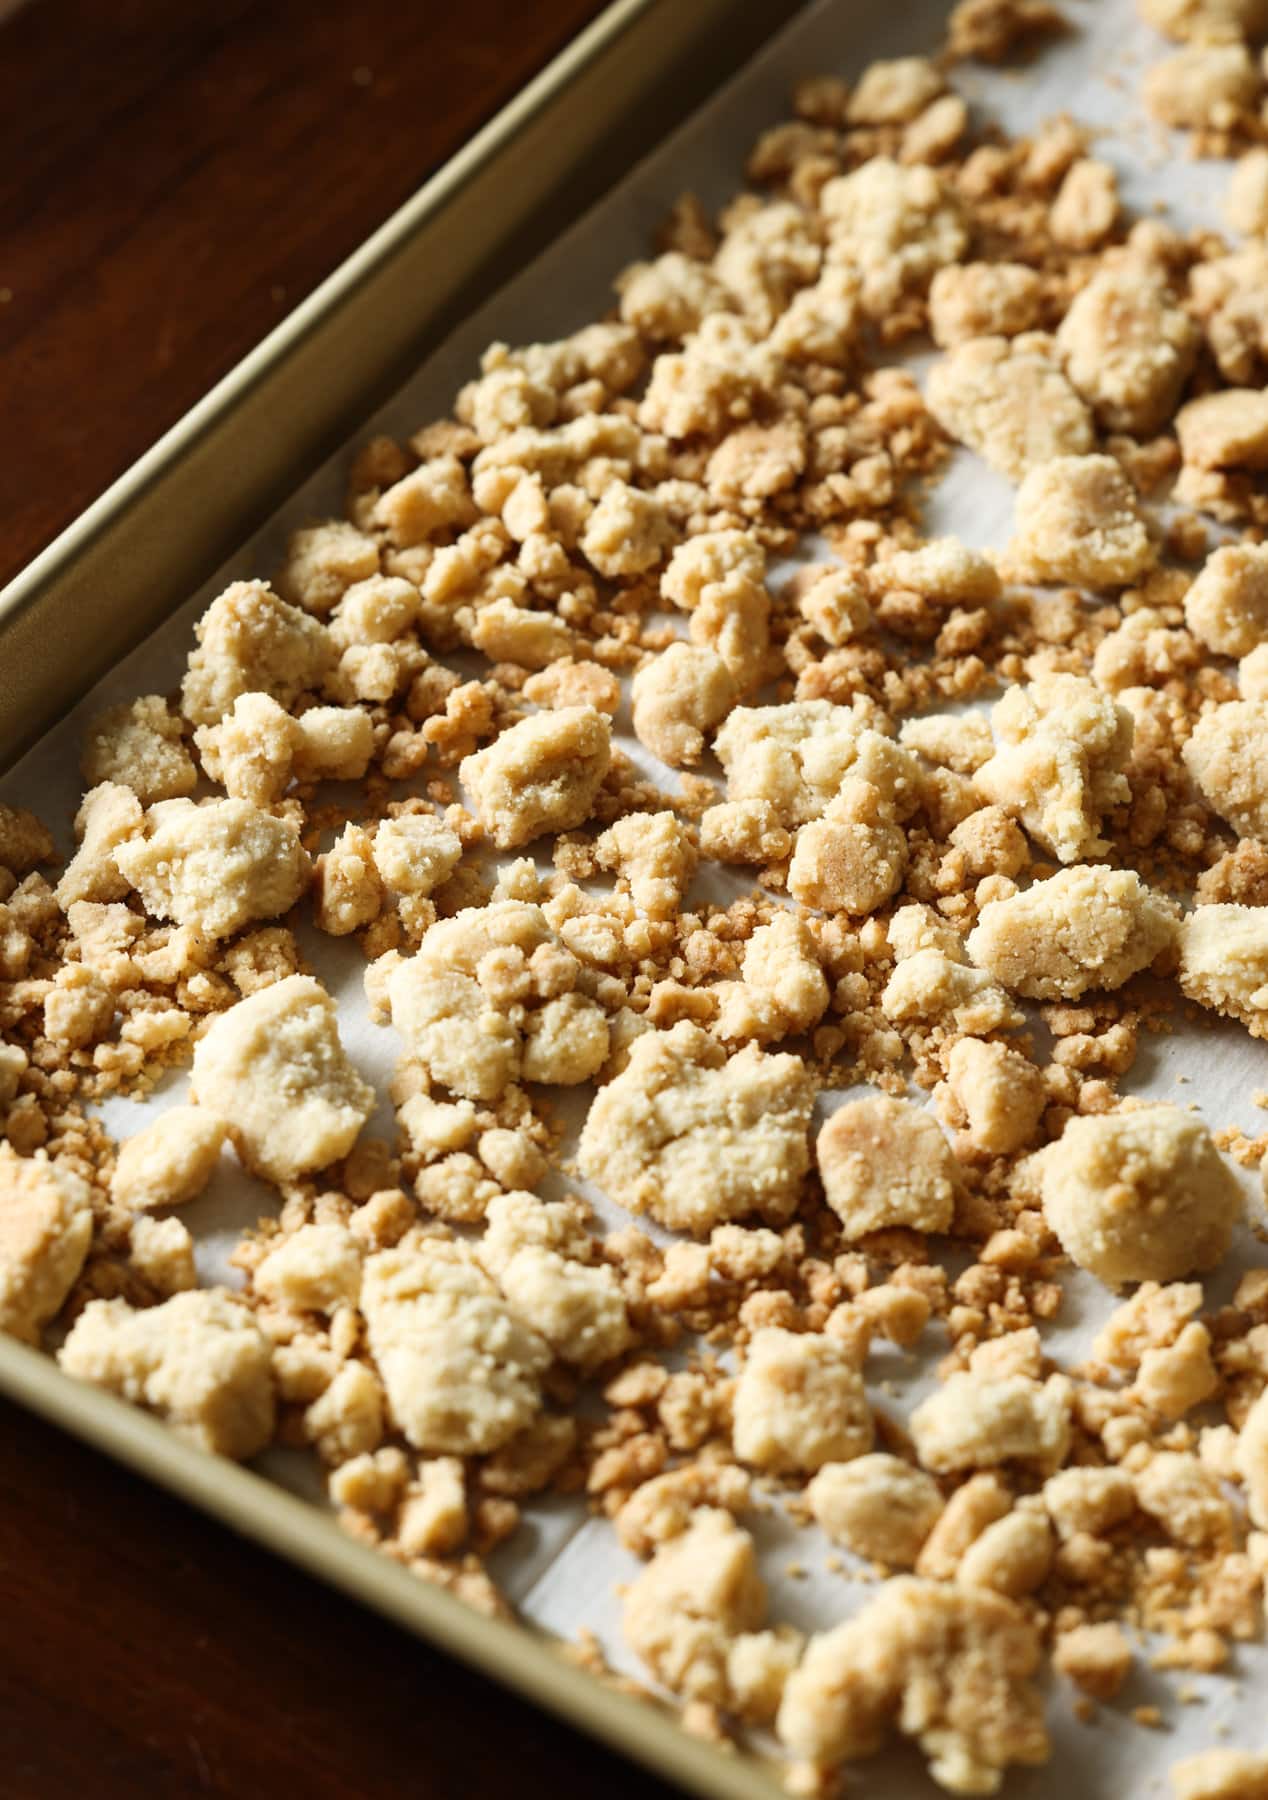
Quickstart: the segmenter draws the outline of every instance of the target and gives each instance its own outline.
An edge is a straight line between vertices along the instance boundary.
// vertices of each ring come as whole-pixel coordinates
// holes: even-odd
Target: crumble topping
[[[854,1240],[875,1231],[899,1227],[925,1232],[945,1232],[951,1222],[960,1181],[956,1162],[934,1118],[907,1102],[880,1095],[846,1103],[833,1113],[818,1136],[816,1154],[826,1201],[843,1223],[845,1239]]]
[[[277,1181],[327,1166],[349,1152],[375,1102],[374,1090],[357,1075],[340,1043],[335,1003],[316,979],[292,974],[243,999],[213,1021],[195,1049],[190,1095],[213,1117],[220,1120],[245,1163]]]
[[[274,1427],[275,1395],[269,1343],[246,1307],[223,1289],[179,1293],[157,1305],[136,1311],[125,1299],[95,1299],[85,1306],[57,1357],[67,1372],[160,1413],[174,1428],[208,1450],[237,1459],[250,1459],[268,1444]]]
[[[1133,747],[1134,727],[1131,715],[1085,678],[1063,673],[1044,673],[1026,687],[1014,687],[991,709],[994,754],[974,770],[974,780],[981,793],[1016,816],[1038,843],[1065,863],[1080,862],[1104,853],[1109,846],[1099,832],[1104,813],[1129,801],[1131,790],[1124,770]]]
[[[1216,1265],[1225,1254],[1242,1207],[1241,1191],[1201,1120],[1172,1106],[1150,1105],[1106,1115],[1071,1119],[1059,1139],[1035,1157],[1046,1219],[1073,1260],[1113,1287],[1125,1281],[1167,1282]]]
[[[0,1307],[0,1327],[23,1342],[38,1343],[42,1328],[58,1313],[82,1268],[94,1231],[89,1187],[75,1172],[44,1156],[22,1157],[8,1144],[0,1144]]]
[[[888,1453],[871,1452],[848,1462],[831,1462],[820,1468],[805,1493],[814,1518],[832,1540],[859,1555],[890,1568],[911,1568],[944,1507],[941,1492],[930,1474]]]
[[[360,1303],[369,1343],[384,1382],[392,1418],[408,1442],[422,1451],[455,1455],[482,1454],[502,1447],[533,1422],[542,1404],[540,1377],[552,1359],[549,1347],[500,1294],[463,1244],[426,1239],[412,1249],[383,1249],[364,1262]]]
[[[1157,556],[1136,496],[1120,465],[1107,455],[1057,453],[1029,471],[1015,498],[1015,532],[1005,554],[1007,572],[1016,579],[1038,583],[1074,583],[1096,590],[1123,587],[1147,574]]]
[[[478,816],[498,848],[514,848],[542,835],[570,830],[587,820],[610,762],[610,724],[606,716],[591,706],[561,708],[522,720],[484,750],[465,758],[459,769],[460,778],[471,793]]]
[[[815,1471],[830,1463],[840,1463],[871,1450],[874,1429],[860,1372],[846,1345],[829,1336],[767,1327],[754,1334],[735,1389],[733,1448],[738,1459],[761,1469]]]
[[[1081,458],[1094,447],[1094,434],[1090,410],[1061,369],[1057,345],[1047,334],[1027,332],[1011,337],[989,335],[959,340],[931,371],[926,392],[930,410],[948,433],[982,457],[994,469],[1016,481],[1055,459]]]
[[[941,51],[808,78],[744,163],[745,191],[714,214],[688,193],[617,283],[613,315],[550,342],[490,345],[447,413],[350,460],[345,517],[297,520],[272,579],[235,582],[203,614],[184,676],[93,717],[80,744],[86,794],[65,844],[32,813],[0,803],[0,1324],[222,1453],[248,1458],[274,1442],[307,1457],[349,1533],[488,1612],[506,1614],[494,1551],[532,1536],[540,1498],[646,1561],[623,1605],[627,1645],[693,1730],[723,1744],[774,1724],[792,1792],[822,1795],[896,1725],[951,1791],[987,1792],[1048,1749],[1032,1675],[1048,1661],[1086,1725],[1148,1659],[1169,1709],[1168,1671],[1219,1680],[1260,1627],[1268,1538],[1267,1297],[1261,1269],[1221,1284],[1243,1195],[1220,1149],[1253,1170],[1264,1138],[1176,1106],[1122,1099],[1180,1006],[1268,1033],[1268,828],[1262,815],[1268,327],[1261,0],[1141,0],[1144,17],[1178,44],[1145,77],[1151,112],[1229,164],[1225,216],[1243,243],[1134,213],[1115,147],[1067,116],[1011,137],[956,89],[963,58],[998,61],[1070,26],[1046,0],[961,0]],[[231,1254],[241,1293],[201,1285],[192,1230],[224,1142],[271,1192]],[[971,505],[931,535],[924,507],[957,442],[1018,485],[1012,543],[986,550]],[[365,1132],[376,1097],[345,1054],[332,997],[361,958],[372,1022],[398,1032],[394,1135]],[[768,1608],[758,1560],[805,1523],[835,1545],[811,1640]],[[114,1142],[90,1106],[115,1092],[138,1099],[193,1060],[191,1091]],[[1126,1292],[1077,1354],[1066,1337],[1070,1264]],[[1233,1749],[1177,1765],[1178,1794],[1254,1791],[1256,1759]]]
[[[123,880],[137,890],[151,913],[211,938],[226,938],[250,922],[275,918],[289,910],[307,888],[312,866],[292,823],[241,799],[214,800],[199,804],[184,798],[157,803],[147,813],[139,831],[114,845],[111,857]]]
[[[810,1162],[807,1133],[814,1094],[814,1079],[800,1058],[786,1053],[770,1055],[749,1043],[732,1056],[700,1026],[683,1020],[666,1031],[636,1037],[625,1067],[592,1101],[577,1151],[580,1170],[616,1202],[671,1227],[702,1235],[719,1224],[756,1213],[771,1223],[785,1223],[797,1206],[801,1179]]]
[[[186,1204],[202,1193],[216,1165],[228,1129],[224,1120],[194,1106],[176,1106],[165,1112],[121,1146],[111,1181],[111,1196],[121,1207],[138,1212]]]
[[[1159,959],[1175,943],[1178,921],[1174,905],[1148,888],[1134,872],[1080,864],[1036,883],[1024,891],[987,902],[967,943],[970,956],[1008,990],[1033,998],[1078,1000],[1090,989],[1114,989]]]
[[[788,1680],[776,1723],[780,1738],[797,1755],[825,1766],[874,1752],[893,1724],[918,1741],[928,1757],[933,1777],[952,1793],[995,1793],[1009,1764],[1044,1762],[1049,1748],[1039,1693],[1030,1679],[1040,1660],[1039,1640],[1032,1624],[1012,1601],[978,1590],[963,1590],[906,1576],[893,1579],[855,1618],[811,1640],[801,1664]]]

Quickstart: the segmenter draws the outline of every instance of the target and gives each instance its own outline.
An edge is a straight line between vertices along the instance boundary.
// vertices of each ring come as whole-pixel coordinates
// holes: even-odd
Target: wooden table
[[[599,8],[593,0],[466,0],[452,8],[375,0],[200,0],[190,8],[161,0],[38,0],[0,25],[0,405],[7,440],[0,461],[0,581],[18,569],[258,340]],[[650,1800],[668,1789],[41,1423],[0,1402],[0,1792],[6,1800],[155,1800],[204,1792],[244,1800],[386,1800],[390,1797],[599,1794],[611,1800]]]

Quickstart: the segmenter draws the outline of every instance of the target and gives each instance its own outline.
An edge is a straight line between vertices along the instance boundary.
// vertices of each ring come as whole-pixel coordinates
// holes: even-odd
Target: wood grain
[[[348,0],[203,0],[191,8],[152,0],[39,0],[0,26],[0,413],[6,436],[0,463],[0,582],[8,578],[70,521],[358,244],[599,9],[595,0],[465,0],[457,7]]]
[[[0,580],[14,573],[225,372],[597,11],[596,0],[463,0],[461,7],[310,0],[203,0],[190,8],[159,0],[37,0],[0,26],[0,418]],[[388,1800],[388,1796],[604,1795],[613,1800],[653,1800],[667,1788],[19,1410],[0,1402],[0,1794],[7,1800],[136,1800],[211,1793],[239,1800]]]

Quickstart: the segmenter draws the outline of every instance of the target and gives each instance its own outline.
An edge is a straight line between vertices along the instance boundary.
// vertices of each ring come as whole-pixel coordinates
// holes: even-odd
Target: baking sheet
[[[465,324],[365,428],[404,435],[445,410],[488,342],[559,337],[598,316],[610,302],[610,278],[643,254],[669,204],[689,185],[713,209],[740,186],[743,159],[759,129],[785,115],[788,90],[803,73],[832,71],[851,78],[874,56],[931,48],[946,6],[917,0],[879,20],[868,0],[818,0],[710,104],[522,275]],[[962,66],[953,79],[975,110],[1018,132],[1065,108],[1106,133],[1096,151],[1117,167],[1125,204],[1142,214],[1164,200],[1172,220],[1184,228],[1215,225],[1229,164],[1197,162],[1141,114],[1136,95],[1144,67],[1167,47],[1135,18],[1130,0],[1065,0],[1075,30],[1022,72]],[[1253,1690],[1268,1673],[1268,1653],[1258,1646],[1238,1649],[1232,1671],[1219,1678],[1154,1674],[1143,1653],[1130,1685],[1090,1728],[1074,1721],[1068,1688],[1053,1683],[1049,1711],[1056,1751],[1047,1769],[1013,1774],[1007,1791],[1034,1800],[1055,1800],[1078,1784],[1088,1795],[1163,1793],[1165,1768],[1177,1757],[1218,1741],[1254,1747],[1264,1741]],[[0,782],[0,796],[35,805],[70,850],[70,824],[82,790],[77,760],[83,723],[102,707],[142,691],[173,691],[183,670],[194,621],[230,579],[269,573],[296,523],[341,511],[347,452],[334,456],[255,537]],[[528,1619],[568,1637],[583,1625],[596,1634],[615,1667],[641,1674],[620,1640],[618,1585],[641,1566],[617,1545],[611,1528],[575,1502],[553,1499],[528,1509],[521,1532],[492,1559],[503,1589]],[[1125,1090],[1200,1105],[1211,1126],[1237,1125],[1254,1136],[1266,1123],[1250,1096],[1268,1083],[1268,1050],[1231,1024],[1196,1030],[1178,1020],[1173,1037],[1145,1037]],[[814,1531],[792,1531],[777,1511],[751,1518],[771,1593],[771,1617],[811,1630],[835,1623],[862,1605],[872,1589],[826,1566],[831,1547]],[[339,1002],[345,1043],[362,1072],[383,1097],[400,1048],[395,1032],[369,1023],[363,997],[364,962],[357,947],[304,928],[303,953]],[[241,1230],[275,1208],[274,1192],[245,1175],[227,1152],[206,1195],[181,1213],[195,1235],[202,1279],[235,1281],[226,1259]],[[959,453],[926,510],[929,533],[949,530],[975,546],[1002,545],[1010,531],[1012,487],[967,453]],[[922,1358],[882,1346],[868,1359],[869,1388],[890,1412],[902,1415],[930,1388],[943,1339],[931,1328]],[[1076,1360],[1112,1304],[1096,1283],[1076,1275],[1045,1347],[1061,1360]],[[865,1774],[894,1799],[936,1794],[914,1750],[900,1746],[867,1764]],[[175,1073],[143,1104],[113,1097],[101,1107],[106,1126],[120,1139],[184,1095],[187,1077]],[[271,1452],[262,1465],[285,1485],[320,1501],[316,1463],[294,1452]],[[1211,1305],[1227,1299],[1242,1268],[1266,1259],[1248,1230],[1227,1265],[1207,1285]],[[677,784],[632,738],[624,710],[618,721],[622,746],[670,792]],[[695,894],[725,902],[749,883],[712,869]],[[1148,1733],[1129,1720],[1130,1709],[1145,1702],[1162,1707],[1166,1728]],[[366,1130],[391,1139],[396,1127],[385,1097]],[[627,1215],[589,1192],[605,1224],[625,1223]],[[1203,1694],[1204,1706],[1180,1704],[1179,1688]],[[821,1113],[852,1090],[823,1096]],[[546,1191],[581,1187],[552,1177]],[[1257,1213],[1257,1183],[1246,1186]]]

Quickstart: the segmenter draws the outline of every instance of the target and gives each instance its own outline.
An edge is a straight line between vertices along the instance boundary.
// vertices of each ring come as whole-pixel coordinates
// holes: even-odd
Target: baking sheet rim
[[[200,1450],[142,1409],[64,1374],[44,1353],[0,1334],[0,1393],[123,1464],[250,1539],[592,1735],[702,1795],[768,1800],[780,1790],[757,1759],[726,1754],[684,1732],[666,1710],[613,1689],[564,1657],[545,1636],[522,1623],[492,1619],[346,1534],[330,1515],[255,1471]]]
[[[0,589],[0,630],[41,596],[97,539],[179,463],[203,435],[234,411],[251,389],[266,383],[296,345],[318,322],[352,303],[359,285],[427,220],[453,204],[473,175],[510,145],[528,119],[548,108],[586,65],[610,47],[630,24],[665,0],[611,0],[608,6],[319,284],[70,523]]]

